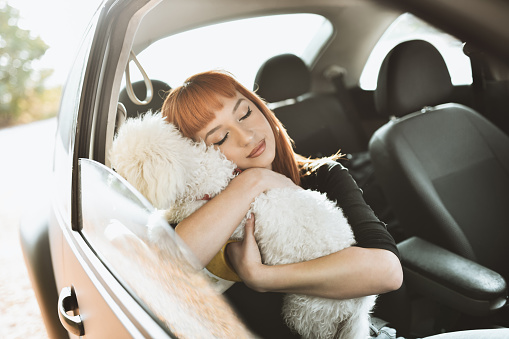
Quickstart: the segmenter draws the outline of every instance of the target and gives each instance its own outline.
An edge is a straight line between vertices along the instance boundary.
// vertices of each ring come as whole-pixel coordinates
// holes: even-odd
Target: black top
[[[347,170],[340,164],[332,161],[320,167],[309,175],[302,178],[301,186],[306,189],[310,189],[324,193],[342,209],[352,228],[358,246],[366,248],[377,248],[389,250],[399,256],[397,248],[394,240],[387,230],[385,224],[378,219],[372,210],[365,202],[362,196],[362,192]],[[256,334],[264,338],[299,338],[299,336],[291,332],[284,323],[281,316],[282,293],[259,293],[247,288],[243,283],[236,283],[224,294],[247,326]]]
[[[394,240],[387,230],[386,225],[381,221],[377,217],[371,208],[366,203],[362,195],[362,191],[357,185],[346,168],[339,163],[332,161],[320,167],[310,175],[303,177],[301,185],[303,188],[318,191],[326,194],[329,199],[336,202],[338,206],[342,209],[351,226],[357,243],[356,246],[367,248],[377,248],[389,250],[400,257]]]

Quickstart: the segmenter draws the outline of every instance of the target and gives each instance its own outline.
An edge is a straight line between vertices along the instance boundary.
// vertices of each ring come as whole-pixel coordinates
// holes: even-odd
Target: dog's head
[[[200,199],[207,195],[212,197],[224,189],[232,178],[235,165],[226,159],[222,153],[212,147],[208,147],[202,142],[197,143],[183,136],[174,125],[166,122],[160,113],[153,113],[149,112],[141,117],[129,119],[121,126],[113,143],[110,155],[110,160],[113,168],[145,196],[156,208],[165,209],[170,207],[177,200],[195,200]]]

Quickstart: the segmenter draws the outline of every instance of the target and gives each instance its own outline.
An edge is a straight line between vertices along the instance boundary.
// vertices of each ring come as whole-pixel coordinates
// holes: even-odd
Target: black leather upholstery
[[[419,236],[500,273],[505,279],[509,279],[509,247],[506,242],[509,237],[509,137],[486,119],[473,110],[463,105],[450,103],[432,108],[424,112],[415,112],[387,123],[374,134],[370,142],[370,154],[376,170],[376,175],[401,224],[405,226],[410,234]],[[398,115],[406,115],[401,109],[435,105],[439,97],[437,94],[423,95],[433,92],[445,94],[442,88],[447,88],[450,84],[428,83],[429,89],[414,90],[432,101],[416,100],[416,104],[401,101],[399,97],[413,91],[409,87],[410,80],[399,79],[392,73],[392,65],[397,74],[402,77],[401,68],[394,62],[384,63],[387,67],[380,76],[389,78],[379,80],[378,96],[385,95],[386,99],[378,98],[379,102],[393,102],[387,106],[394,108]],[[389,55],[389,59],[402,61],[407,69],[411,67],[413,53],[406,53],[405,46],[410,46],[410,50],[414,52],[414,43],[400,45]],[[434,69],[429,70],[420,64],[423,55],[429,55],[422,50],[415,67],[420,67],[419,73],[435,73]],[[414,72],[407,72],[406,77],[414,77]]]
[[[127,112],[127,118],[133,117],[137,117],[139,114],[143,114],[149,110],[156,111],[160,111],[165,98],[168,92],[171,88],[168,84],[162,81],[158,80],[151,80],[154,94],[152,99],[150,103],[143,105],[139,105],[131,101],[129,97],[125,88],[121,91],[119,96],[119,100],[124,106]],[[146,98],[146,86],[144,81],[137,81],[132,84],[133,90],[137,97],[143,100]]]
[[[509,137],[473,110],[459,104],[446,104],[424,113],[417,112],[385,125],[374,134],[370,143],[370,152],[379,180],[401,223],[407,227],[411,233],[441,245],[460,255],[483,264],[509,278],[509,246],[505,243],[509,237]]]
[[[452,308],[473,316],[486,316],[505,305],[507,294],[507,284],[501,275],[492,270],[417,237],[412,237],[398,244],[401,261],[403,266],[406,283],[418,289],[420,294],[431,297]]]
[[[405,41],[398,45],[387,55],[382,64],[378,79],[375,95],[375,102],[378,112],[388,117],[393,116],[399,117],[421,109],[426,106],[432,106],[448,102],[453,90],[450,75],[444,60],[438,50],[428,42],[420,40]]]
[[[311,78],[310,71],[300,58],[292,54],[282,54],[268,60],[262,65],[257,74],[254,88],[259,96],[271,103],[278,102],[289,99],[295,99],[294,103],[282,105],[272,110],[283,124],[294,141],[296,152],[305,156],[319,157],[332,155],[341,149],[344,153],[355,153],[367,150],[362,145],[353,124],[345,113],[343,106],[336,97],[334,93],[311,93]]]
[[[308,93],[311,89],[311,78],[309,70],[306,64],[298,57],[292,54],[282,54],[273,57],[266,61],[260,68],[255,78],[255,89],[257,94],[269,102],[277,102],[292,98],[296,98],[301,95]]]

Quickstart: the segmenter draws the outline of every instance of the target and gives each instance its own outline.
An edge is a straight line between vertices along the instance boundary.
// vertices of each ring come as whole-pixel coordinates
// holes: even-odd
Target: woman
[[[251,203],[257,195],[272,188],[285,187],[312,189],[325,193],[342,208],[351,225],[358,245],[327,256],[306,262],[275,266],[263,265],[253,233],[256,221],[253,217],[246,224],[245,239],[241,242],[229,244],[226,250],[230,263],[246,285],[257,292],[274,292],[297,293],[322,297],[342,299],[383,293],[398,289],[402,282],[402,271],[394,241],[385,228],[362,198],[362,193],[345,168],[331,159],[309,160],[294,153],[290,139],[282,125],[257,95],[244,87],[229,75],[223,72],[212,71],[198,74],[187,79],[184,85],[171,91],[163,104],[162,112],[167,121],[176,125],[184,135],[195,140],[203,140],[209,145],[215,145],[242,171],[222,193],[212,199],[200,209],[177,225],[176,232],[189,246],[204,266],[218,253],[247,212]],[[243,315],[247,324],[255,328],[263,326],[269,330],[263,336],[281,337],[284,329],[267,326],[278,315],[280,309],[271,302],[280,298],[280,294],[256,294],[236,285],[226,294]],[[256,303],[262,303],[261,311],[257,311]]]

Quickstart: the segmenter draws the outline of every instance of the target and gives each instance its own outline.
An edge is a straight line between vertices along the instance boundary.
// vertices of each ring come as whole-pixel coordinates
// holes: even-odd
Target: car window
[[[75,130],[71,126],[77,122],[75,120],[79,106],[81,91],[85,74],[85,69],[88,62],[88,57],[94,35],[95,28],[99,17],[99,12],[97,12],[91,21],[82,39],[82,41],[73,64],[70,70],[62,96],[58,120],[59,118],[59,124],[58,133],[65,149],[70,146],[71,132]]]
[[[370,55],[367,61],[360,78],[360,87],[365,90],[376,90],[377,76],[384,58],[396,45],[404,41],[419,39],[427,41],[434,45],[442,55],[449,70],[451,77],[452,85],[467,85],[472,83],[472,76],[470,60],[463,52],[463,43],[454,37],[442,31],[437,29],[409,13],[405,13],[395,20],[382,36]]]
[[[183,32],[157,41],[138,55],[138,59],[143,66],[149,77],[163,80],[174,87],[183,83],[187,77],[199,72],[215,69],[221,69],[229,71],[243,84],[248,87],[252,87],[256,73],[263,62],[275,55],[286,53],[292,53],[302,58],[310,66],[321,49],[333,34],[332,24],[322,16],[314,14],[299,13],[291,14],[266,16],[232,21],[208,26]],[[141,76],[133,70],[132,81],[141,80]]]
[[[109,270],[150,315],[172,334],[177,337],[196,338],[214,337],[221,338],[235,338],[248,337],[245,327],[236,317],[229,305],[222,296],[216,293],[198,268],[197,260],[162,217],[143,196],[113,171],[105,166],[89,159],[79,159],[82,224],[82,234]]]

